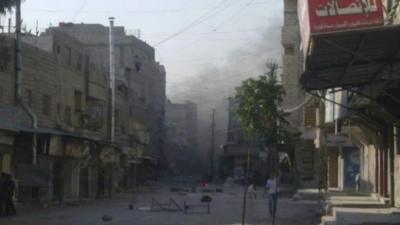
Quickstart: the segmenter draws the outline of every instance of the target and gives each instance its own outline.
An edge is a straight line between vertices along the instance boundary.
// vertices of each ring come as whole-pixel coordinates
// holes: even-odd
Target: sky
[[[281,29],[283,22],[283,0],[112,0],[25,0],[22,6],[23,25],[34,32],[37,26],[39,31],[43,31],[51,25],[56,27],[59,22],[90,23],[96,23],[108,26],[110,16],[115,17],[115,25],[124,27],[129,34],[137,34],[140,29],[140,38],[154,47],[156,51],[156,59],[165,66],[167,74],[167,97],[174,102],[181,102],[189,100],[198,104],[198,119],[199,151],[206,159],[209,146],[211,119],[211,108],[216,109],[216,140],[215,144],[217,151],[222,150],[218,147],[225,143],[228,118],[228,97],[232,96],[236,87],[246,78],[258,76],[266,72],[265,62],[273,60],[279,63],[282,57],[281,34]],[[4,25],[8,18],[2,17],[0,21]]]
[[[234,53],[238,51],[243,52],[242,58],[254,56],[269,51],[269,57],[279,60],[280,56],[280,41],[274,39],[270,49],[247,49],[250,45],[262,41],[269,42],[265,32],[280,32],[283,10],[283,1],[275,0],[115,0],[111,1],[107,0],[25,0],[22,6],[22,16],[24,25],[30,30],[35,31],[37,26],[40,32],[51,25],[56,26],[59,22],[92,23],[99,23],[108,26],[108,17],[114,16],[116,25],[125,27],[127,32],[137,34],[140,29],[141,39],[155,47],[157,60],[166,66],[167,74],[167,88],[169,93],[173,93],[177,85],[181,84],[211,68],[227,66],[233,57],[239,57]],[[4,25],[7,20],[4,16],[0,20]]]

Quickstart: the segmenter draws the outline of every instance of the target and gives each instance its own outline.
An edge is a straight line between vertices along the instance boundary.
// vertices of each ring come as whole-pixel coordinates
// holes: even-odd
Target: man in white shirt
[[[269,213],[271,217],[275,217],[277,205],[278,195],[278,178],[276,173],[272,171],[271,175],[266,184],[266,188],[268,191],[269,212]]]

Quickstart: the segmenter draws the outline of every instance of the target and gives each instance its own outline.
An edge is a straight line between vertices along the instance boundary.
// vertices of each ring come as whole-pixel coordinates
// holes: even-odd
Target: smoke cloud
[[[246,47],[235,49],[231,53],[226,59],[224,65],[207,65],[195,76],[184,81],[179,89],[175,90],[168,90],[169,98],[175,102],[181,102],[187,100],[194,102],[198,104],[198,133],[199,153],[202,157],[203,171],[207,171],[209,164],[209,155],[211,147],[211,109],[216,108],[215,152],[216,152],[215,163],[222,152],[221,146],[226,143],[226,134],[228,123],[228,98],[235,95],[235,87],[239,86],[243,80],[252,77],[256,77],[265,73],[266,69],[265,63],[269,60],[281,61],[281,21],[277,19],[276,21],[270,21],[270,26],[265,30],[261,32],[259,40],[251,43],[248,43]]]

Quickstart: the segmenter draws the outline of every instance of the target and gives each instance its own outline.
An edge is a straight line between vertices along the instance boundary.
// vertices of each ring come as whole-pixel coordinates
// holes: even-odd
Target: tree
[[[1,0],[0,3],[0,14],[4,14],[8,11],[9,11],[15,6],[16,2],[16,0]]]
[[[252,78],[245,80],[236,90],[235,100],[237,105],[237,112],[238,118],[244,130],[247,135],[261,139],[270,152],[274,160],[270,163],[275,165],[272,168],[276,169],[277,163],[277,150],[279,145],[286,136],[285,129],[281,126],[288,122],[285,118],[287,114],[279,107],[283,101],[285,93],[283,86],[279,84],[275,74],[277,70],[278,66],[276,63],[267,63],[268,68],[270,69],[269,73],[260,76],[256,79]]]
[[[249,137],[261,139],[268,149],[271,169],[276,171],[278,167],[278,147],[282,140],[287,135],[281,124],[287,123],[286,118],[285,120],[286,113],[279,107],[283,101],[285,93],[283,86],[278,83],[275,73],[276,73],[278,67],[277,63],[271,62],[266,65],[270,70],[268,74],[261,75],[257,79],[251,78],[246,80],[236,89],[235,102],[237,106],[237,116],[245,132]],[[247,190],[245,188],[243,200],[242,223],[244,225],[245,223],[246,207],[246,200]],[[248,175],[250,162],[250,153],[248,150],[247,165],[247,179]],[[275,212],[272,221],[273,225],[275,222]]]

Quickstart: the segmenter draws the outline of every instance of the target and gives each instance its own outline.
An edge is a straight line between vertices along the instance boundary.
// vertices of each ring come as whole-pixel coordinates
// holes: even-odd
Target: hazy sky
[[[59,22],[96,23],[108,25],[108,17],[113,15],[116,19],[116,25],[125,26],[128,31],[141,30],[141,39],[156,47],[157,60],[165,65],[167,69],[169,82],[181,82],[186,78],[194,75],[206,65],[219,66],[229,60],[230,54],[237,49],[243,49],[250,43],[258,41],[265,30],[272,26],[277,27],[276,31],[280,31],[281,20],[283,8],[281,1],[277,0],[112,0],[25,0],[22,6],[22,11],[23,20],[29,29],[35,30],[37,20],[38,26],[42,31],[51,24],[56,26]],[[157,46],[158,42],[183,29],[185,30],[181,34]],[[0,21],[3,23],[7,20],[3,17]],[[276,43],[278,49],[280,43]]]

